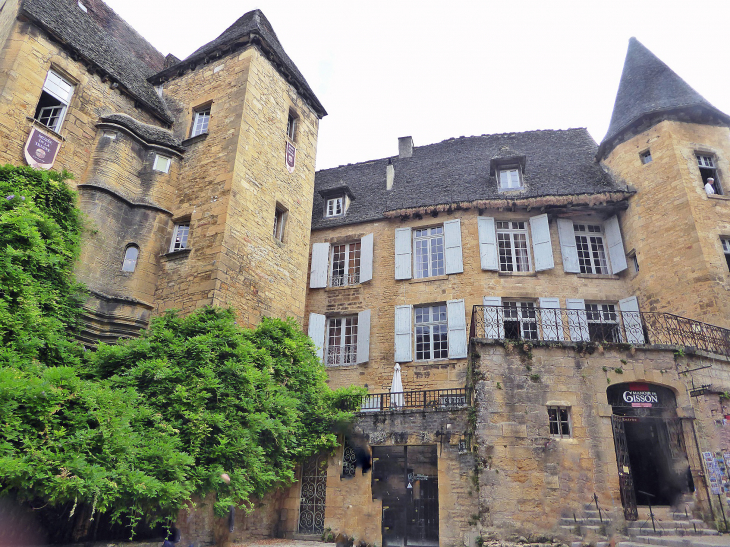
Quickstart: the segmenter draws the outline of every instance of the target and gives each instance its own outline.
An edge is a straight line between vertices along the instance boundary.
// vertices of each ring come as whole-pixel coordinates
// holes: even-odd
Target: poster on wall
[[[727,458],[730,454],[718,452],[714,454],[708,451],[702,453],[703,459],[707,472],[707,476],[712,494],[715,495],[727,494],[730,490],[730,476],[728,472]]]
[[[286,146],[286,165],[289,173],[294,173],[296,154],[296,149],[293,144],[287,141]]]
[[[25,158],[29,165],[34,168],[47,170],[52,167],[61,145],[61,141],[54,137],[42,132],[38,127],[33,127],[30,134],[24,150]]]

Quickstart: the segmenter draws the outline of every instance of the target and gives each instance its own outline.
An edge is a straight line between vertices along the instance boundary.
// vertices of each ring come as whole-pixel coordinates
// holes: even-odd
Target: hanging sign
[[[651,407],[655,404],[658,404],[658,394],[649,390],[648,384],[631,383],[633,384],[629,384],[629,389],[623,392],[622,398],[624,402],[631,403],[631,407]]]
[[[293,173],[295,167],[296,149],[293,144],[288,141],[286,143],[286,165],[289,173]]]
[[[24,150],[25,158],[29,165],[38,169],[51,169],[61,145],[61,141],[41,131],[37,127],[33,127],[30,134]]]

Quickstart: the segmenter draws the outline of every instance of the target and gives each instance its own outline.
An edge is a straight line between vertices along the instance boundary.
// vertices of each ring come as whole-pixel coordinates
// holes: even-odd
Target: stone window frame
[[[328,280],[328,286],[333,287],[356,285],[360,283],[361,249],[361,240],[357,239],[343,243],[330,243],[330,250]],[[342,267],[335,267],[342,262]],[[338,254],[343,256],[340,258],[336,258]]]
[[[548,405],[547,407],[549,432],[551,437],[558,439],[569,439],[573,436],[572,413],[572,407],[568,405]],[[561,416],[561,412],[564,412],[564,416]],[[563,430],[567,428],[567,433]]]
[[[153,170],[159,172],[167,174],[170,169],[172,161],[171,157],[156,153],[153,162]],[[162,160],[166,160],[164,164]]]
[[[326,325],[325,336],[324,361],[325,366],[344,366],[357,364],[358,334],[358,314],[351,315],[341,315],[328,317]]]
[[[209,132],[209,128],[211,116],[212,102],[208,102],[193,109],[193,116],[190,133],[190,138],[196,137],[200,135],[206,134]]]
[[[296,143],[296,139],[298,131],[299,121],[299,117],[294,109],[290,108],[288,112],[286,130],[286,135],[288,140],[292,143]]]
[[[652,162],[653,160],[650,149],[647,149],[639,153],[639,155],[642,165],[646,165]]]
[[[523,273],[532,271],[532,261],[530,257],[530,239],[528,226],[529,220],[507,220],[495,219],[495,232],[497,237],[497,241],[499,264],[499,271],[511,273],[518,272]],[[524,258],[527,263],[526,269],[516,269],[520,263],[516,244],[518,235],[524,235],[524,247]],[[507,250],[501,243],[509,242],[509,251],[510,265],[514,269],[506,269],[508,265],[506,260],[503,261],[503,255],[506,259],[506,255],[502,251]],[[521,228],[514,228],[514,223],[520,223],[524,226]],[[500,225],[505,223],[509,225],[506,227]],[[508,235],[508,241],[503,237]]]
[[[431,304],[413,306],[413,342],[415,347],[414,360],[417,361],[426,362],[449,359],[448,342],[448,311],[446,303],[435,303]],[[429,309],[427,320],[419,322],[419,310],[424,310]],[[419,327],[423,329],[428,329],[427,340],[420,340],[421,348],[419,351],[419,337],[423,337],[424,333],[419,333]],[[438,319],[434,320],[434,310],[438,310]],[[436,340],[434,337],[435,334],[442,339]]]
[[[52,66],[48,71],[37,104],[34,118],[40,123],[56,133],[59,133],[62,127],[77,85],[77,83],[63,72]],[[50,103],[46,106],[41,106],[45,102]]]
[[[275,206],[273,229],[272,235],[275,240],[281,243],[285,243],[286,230],[286,226],[288,218],[288,209],[278,201]]]
[[[706,150],[695,150],[695,156],[700,177],[701,184],[703,188],[707,181],[710,177],[714,178],[714,189],[716,195],[725,195],[721,178],[720,170],[718,167],[718,156],[713,152]]]
[[[174,226],[169,251],[171,253],[183,251],[190,248],[189,241],[190,243],[190,219],[184,220],[182,219],[177,221]]]
[[[723,251],[727,264],[729,272],[730,270],[730,236],[721,236],[720,238]]]
[[[446,261],[445,255],[446,249],[446,244],[445,229],[443,224],[432,226],[415,227],[412,229],[413,269],[413,279],[422,279],[446,275],[445,273]],[[426,261],[418,260],[424,256],[425,250]],[[440,232],[433,233],[432,230],[440,229]]]
[[[139,260],[140,248],[136,243],[129,243],[125,248],[122,266],[121,271],[127,273],[132,273],[136,270],[136,266]],[[130,255],[130,251],[134,251],[133,250],[137,252],[132,258]]]

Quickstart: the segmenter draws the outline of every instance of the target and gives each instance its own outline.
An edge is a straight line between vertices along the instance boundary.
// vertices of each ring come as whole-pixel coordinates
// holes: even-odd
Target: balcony
[[[422,391],[407,391],[395,393],[379,393],[364,395],[360,409],[360,413],[387,411],[394,411],[406,409],[429,410],[456,410],[468,407],[471,403],[471,388],[456,388],[454,389],[426,390]]]
[[[621,311],[611,305],[601,305],[588,309],[552,309],[527,306],[485,306],[475,305],[473,309],[470,331],[470,339],[477,338],[530,341],[615,343],[634,345],[673,345],[730,357],[730,330],[667,313],[631,311]]]
[[[326,348],[325,363],[328,366],[339,366],[356,364],[357,360],[357,344],[345,344],[341,345],[331,345]]]

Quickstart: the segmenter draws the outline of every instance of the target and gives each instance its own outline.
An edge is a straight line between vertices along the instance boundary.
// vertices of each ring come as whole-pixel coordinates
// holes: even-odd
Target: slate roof
[[[730,118],[713,106],[633,36],[630,40],[609,128],[601,144],[601,151],[626,130],[645,117],[680,109],[703,108],[722,118],[727,122]]]
[[[589,194],[600,194],[608,192],[626,192],[626,186],[615,182],[595,161],[597,146],[585,128],[563,130],[546,130],[456,138],[430,145],[413,148],[413,155],[409,158],[391,157],[318,171],[315,176],[312,229],[319,229],[380,219],[389,211],[462,202]],[[502,157],[507,149],[510,155],[525,155],[524,192],[502,192],[498,190],[496,176],[490,176],[490,161]],[[323,218],[324,201],[319,192],[345,184],[355,197],[344,217]],[[392,190],[386,190],[386,169],[390,160],[394,164],[395,176]]]
[[[163,102],[147,79],[154,74],[156,62],[141,59],[136,51],[119,38],[120,32],[110,32],[89,12],[85,13],[78,6],[77,0],[23,0],[20,13],[42,28],[65,47],[70,49],[124,86],[134,98],[145,105],[161,119],[170,124],[172,120]],[[115,13],[117,20],[128,27]],[[160,63],[164,63],[164,59],[160,53]],[[137,34],[132,30],[129,36]],[[94,9],[91,3],[89,10]]]
[[[324,117],[327,113],[317,98],[304,77],[284,50],[270,23],[261,10],[257,9],[245,14],[223,32],[220,36],[196,50],[183,61],[166,69],[156,75],[154,79],[168,77],[178,72],[182,65],[197,62],[201,60],[220,49],[230,45],[240,39],[252,34],[257,35],[265,42],[284,69],[299,87],[299,91],[308,101],[320,118]]]
[[[147,142],[164,146],[169,147],[181,152],[185,150],[180,141],[169,131],[159,127],[143,123],[123,113],[115,113],[113,114],[101,117],[101,121],[115,123],[127,128]]]

